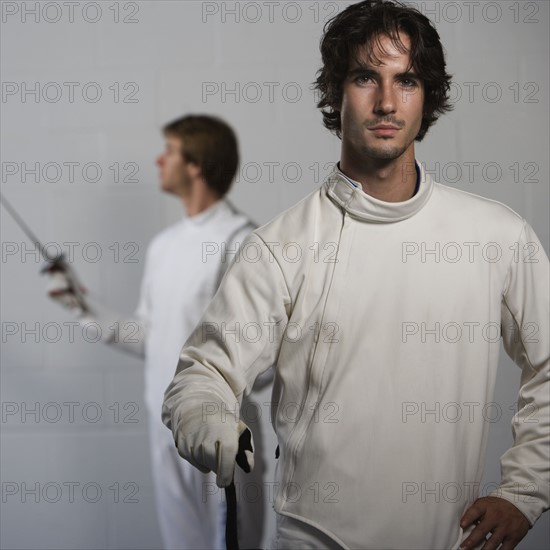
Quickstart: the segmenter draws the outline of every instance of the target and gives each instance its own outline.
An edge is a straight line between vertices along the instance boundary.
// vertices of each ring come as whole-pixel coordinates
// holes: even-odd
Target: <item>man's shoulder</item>
[[[271,238],[275,235],[282,236],[287,235],[290,239],[297,233],[307,229],[308,223],[316,219],[319,206],[323,196],[323,187],[321,186],[308,194],[297,202],[275,216],[268,222],[257,228],[254,232],[265,241]]]
[[[212,238],[218,237],[225,238],[230,234],[248,230],[249,232],[256,228],[257,224],[253,221],[243,212],[238,209],[227,199],[223,199],[217,206],[217,211],[212,213],[207,219],[203,220],[196,226],[187,224],[185,219],[176,222],[163,229],[153,237],[149,245],[150,250],[161,249],[174,243],[179,243],[182,239],[189,238],[194,238],[193,232],[200,228],[201,235],[207,235]]]
[[[482,215],[486,222],[493,221],[501,223],[516,224],[520,225],[523,224],[523,217],[507,205],[499,201],[463,190],[455,188],[443,183],[433,183],[441,200],[452,209],[466,216],[469,215],[478,219]]]
[[[224,221],[224,225],[233,230],[239,231],[242,229],[251,231],[259,226],[259,225],[244,212],[239,209],[228,199],[224,197],[222,205],[222,216]]]

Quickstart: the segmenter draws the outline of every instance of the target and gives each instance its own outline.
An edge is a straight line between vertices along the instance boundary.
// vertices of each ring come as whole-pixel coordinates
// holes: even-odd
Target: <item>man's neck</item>
[[[340,170],[348,177],[360,183],[364,192],[377,199],[387,202],[402,202],[411,198],[415,193],[417,181],[417,174],[413,150],[406,152],[397,159],[390,161],[367,161],[363,163],[352,162],[343,155],[340,164]]]
[[[184,208],[188,217],[191,217],[197,215],[211,207],[214,203],[218,202],[221,198],[218,194],[208,191],[202,191],[188,194],[180,197]]]

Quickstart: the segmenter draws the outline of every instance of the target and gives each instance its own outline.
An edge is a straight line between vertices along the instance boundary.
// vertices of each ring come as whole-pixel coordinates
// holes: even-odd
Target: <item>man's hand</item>
[[[63,307],[71,310],[78,314],[82,314],[89,311],[89,307],[83,295],[86,291],[81,285],[73,269],[64,261],[48,263],[41,271],[47,274],[48,278],[47,290],[49,297]]]
[[[465,529],[473,523],[477,523],[476,527],[461,545],[461,549],[474,549],[491,533],[490,537],[481,548],[485,550],[495,550],[502,544],[499,550],[513,550],[516,546],[525,536],[530,528],[527,518],[511,503],[505,499],[494,497],[484,497],[476,500],[466,511],[460,522],[460,526]]]
[[[239,448],[239,437],[244,431],[248,431],[250,438],[249,446],[244,450],[244,456],[237,462],[245,472],[252,470],[254,466],[253,445],[250,432],[242,421],[237,422],[228,415],[228,420],[224,422],[205,422],[198,431],[188,435],[176,431],[175,442],[179,455],[205,474],[212,470],[216,475],[216,482],[219,487],[227,487],[233,480],[236,459]]]

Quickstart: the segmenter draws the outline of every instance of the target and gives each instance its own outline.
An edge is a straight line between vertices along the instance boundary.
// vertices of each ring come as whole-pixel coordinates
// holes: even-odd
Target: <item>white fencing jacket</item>
[[[201,404],[215,401],[232,412],[260,373],[275,364],[272,417],[280,448],[275,510],[316,527],[345,549],[456,548],[463,537],[458,520],[478,495],[483,471],[488,432],[498,410],[510,405],[493,402],[501,336],[507,353],[522,370],[517,414],[513,417],[514,446],[502,456],[502,482],[493,494],[511,501],[533,523],[549,505],[549,262],[534,231],[517,213],[500,203],[436,183],[422,168],[419,191],[407,202],[383,202],[366,194],[335,169],[320,188],[248,236],[201,321],[182,349],[176,375],[166,392],[162,420],[176,433],[184,417],[190,434],[201,426]]]

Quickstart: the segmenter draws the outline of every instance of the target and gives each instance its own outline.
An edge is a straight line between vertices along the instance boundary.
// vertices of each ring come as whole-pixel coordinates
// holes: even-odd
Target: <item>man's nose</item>
[[[382,114],[386,114],[390,113],[395,112],[397,103],[396,92],[391,86],[383,84],[382,83],[379,87],[374,108],[375,112]]]

